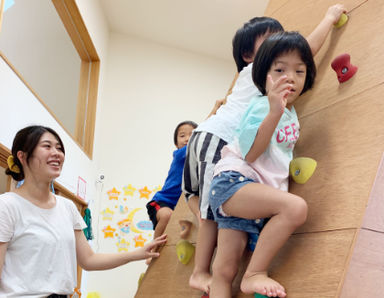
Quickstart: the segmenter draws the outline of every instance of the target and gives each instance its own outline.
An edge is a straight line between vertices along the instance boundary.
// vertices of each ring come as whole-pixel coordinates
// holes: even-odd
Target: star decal
[[[118,248],[118,252],[123,251],[128,251],[129,242],[128,242],[124,239],[120,240],[122,241],[119,240],[116,244],[116,245]]]
[[[130,183],[128,186],[123,187],[124,193],[124,195],[128,196],[127,195],[133,196],[135,191],[136,191],[136,187],[135,189]]]
[[[113,189],[107,192],[108,196],[109,196],[109,200],[118,200],[118,197],[120,193],[115,187]]]
[[[143,239],[142,234],[141,234],[138,236],[134,237],[135,245],[135,247],[143,247],[145,243],[148,240],[144,238]]]
[[[113,228],[109,225],[102,230],[104,233],[104,238],[109,238],[107,237],[114,238],[114,233],[116,229]]]
[[[163,186],[159,185],[152,190],[154,192],[160,191],[162,188],[162,187]]]
[[[139,189],[140,197],[141,198],[145,198],[149,199],[149,195],[150,195],[152,191],[147,188],[147,186],[143,187],[145,188]]]
[[[112,220],[114,212],[115,211],[113,211],[108,208],[104,209],[101,213],[103,216],[103,220]]]

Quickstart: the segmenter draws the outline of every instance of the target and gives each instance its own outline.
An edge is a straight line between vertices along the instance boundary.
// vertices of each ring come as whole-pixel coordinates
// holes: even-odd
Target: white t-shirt
[[[232,90],[232,93],[227,98],[227,102],[218,109],[215,115],[213,115],[200,124],[194,131],[203,131],[214,134],[228,143],[230,143],[233,139],[234,133],[239,124],[243,114],[246,110],[252,98],[262,95],[252,80],[252,68],[253,62],[241,70],[240,74]]]
[[[76,251],[74,230],[82,230],[87,226],[73,202],[60,196],[56,196],[56,206],[50,209],[43,209],[35,205],[13,192],[9,192],[0,195],[0,242],[8,242],[8,247],[5,256],[5,260],[0,280],[0,297],[24,297],[35,298],[46,297],[52,293],[61,294],[72,294],[77,282],[77,272]]]

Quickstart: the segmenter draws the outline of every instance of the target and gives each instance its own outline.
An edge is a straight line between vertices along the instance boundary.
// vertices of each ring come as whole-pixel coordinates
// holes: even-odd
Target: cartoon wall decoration
[[[150,194],[153,192],[146,187],[148,186],[143,187],[145,188],[139,189],[140,197],[141,198],[146,198],[148,199]]]
[[[145,205],[152,198],[154,194],[162,188],[160,185],[152,187],[144,186],[137,187],[131,184],[128,184],[122,187],[113,187],[104,192],[100,207],[100,218],[98,230],[104,234],[97,240],[102,242],[103,250],[118,251],[116,252],[128,251],[138,247],[143,247],[145,243],[153,238],[153,226],[148,217]]]
[[[109,200],[118,200],[120,192],[116,190],[118,189],[114,188],[113,189],[107,192],[108,196],[109,196]]]
[[[104,238],[108,238],[108,237],[112,238],[114,237],[114,233],[116,229],[113,228],[109,225],[107,226],[102,230],[104,233]]]

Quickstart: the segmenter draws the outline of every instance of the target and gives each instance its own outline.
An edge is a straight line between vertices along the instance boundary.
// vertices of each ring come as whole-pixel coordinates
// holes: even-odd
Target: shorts
[[[248,233],[259,234],[268,219],[260,219],[252,220],[225,215],[222,209],[222,205],[228,200],[242,187],[250,183],[258,183],[258,182],[244,176],[241,173],[233,171],[225,171],[214,177],[212,181],[209,200],[215,220],[218,224],[218,228],[225,229],[241,230]]]
[[[173,208],[168,203],[161,201],[151,201],[146,204],[146,206],[148,215],[153,224],[153,229],[155,229],[158,222],[157,221],[157,216],[156,218],[157,213],[160,208],[167,207],[173,210]]]
[[[206,219],[214,220],[213,214],[209,205],[209,191],[216,163],[221,159],[221,150],[227,143],[218,137],[210,133],[198,131],[193,133],[188,144],[183,174],[182,188],[187,201],[194,196],[199,196],[199,207],[201,218]]]

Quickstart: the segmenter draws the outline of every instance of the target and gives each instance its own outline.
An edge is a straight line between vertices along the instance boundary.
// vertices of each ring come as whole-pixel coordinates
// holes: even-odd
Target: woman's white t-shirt
[[[45,297],[53,293],[60,294],[71,294],[76,286],[77,278],[76,247],[74,230],[83,230],[86,225],[73,202],[60,196],[56,196],[56,204],[53,208],[45,209],[38,207],[12,191],[0,195],[0,242],[9,242],[5,255],[5,259],[0,279],[0,297],[31,297],[36,298]]]

